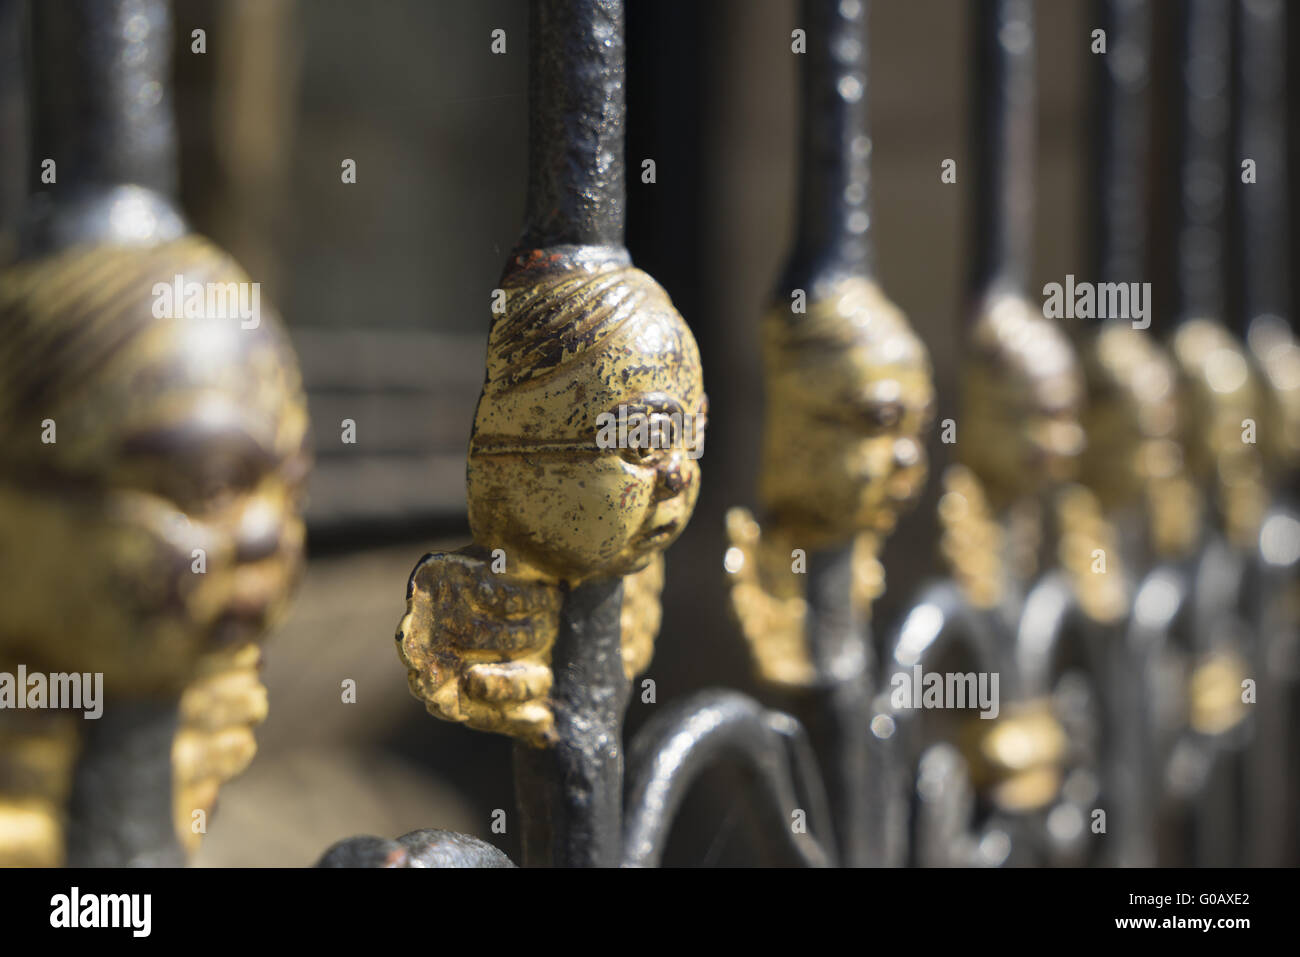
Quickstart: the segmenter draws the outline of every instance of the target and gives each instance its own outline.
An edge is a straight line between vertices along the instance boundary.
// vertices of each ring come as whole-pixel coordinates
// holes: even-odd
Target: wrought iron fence
[[[424,556],[411,573],[395,642],[413,692],[435,717],[512,738],[525,866],[656,866],[679,808],[702,771],[724,760],[744,769],[755,843],[775,862],[810,866],[1282,864],[1295,823],[1299,524],[1291,494],[1300,439],[1300,362],[1287,277],[1285,8],[1279,0],[1186,0],[1165,11],[1178,36],[1170,82],[1158,80],[1150,2],[1103,0],[1094,6],[1090,199],[1097,206],[1086,276],[1031,291],[1037,88],[1032,0],[978,0],[971,23],[972,217],[960,382],[935,383],[927,347],[874,276],[866,0],[804,0],[790,46],[801,68],[799,214],[790,254],[755,331],[763,348],[765,399],[758,507],[728,511],[724,588],[764,695],[709,689],[665,706],[626,743],[623,716],[659,632],[664,555],[694,510],[708,407],[695,338],[665,292],[625,250],[625,32],[622,0],[531,0],[528,197],[524,229],[493,294],[485,373],[467,456],[471,546]],[[302,558],[307,415],[295,359],[275,314],[247,296],[254,283],[219,249],[189,232],[178,204],[169,84],[169,6],[162,0],[71,0],[29,5],[35,158],[18,251],[0,278],[0,423],[7,448],[0,486],[0,673],[0,861],[9,864],[171,864],[185,860],[222,783],[248,765],[267,698],[255,675],[261,639],[285,604]],[[886,579],[880,549],[927,479],[925,437],[936,424],[954,455],[942,468],[938,519],[945,578],[890,586],[915,595],[895,622],[872,618]],[[396,838],[349,837],[324,852],[321,866],[513,866],[482,838],[432,828]],[[1153,195],[1169,184],[1177,308],[1151,304]],[[104,716],[83,728],[53,702],[98,674]],[[1150,133],[1154,112],[1175,116],[1176,167],[1159,173]],[[937,387],[960,394],[959,417],[934,423]]]

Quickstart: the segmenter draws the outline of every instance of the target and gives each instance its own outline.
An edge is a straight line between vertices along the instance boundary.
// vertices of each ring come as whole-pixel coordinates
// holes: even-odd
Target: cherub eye
[[[900,422],[903,416],[903,407],[901,402],[895,401],[877,401],[868,402],[862,410],[865,420],[871,428],[882,430],[892,428]]]

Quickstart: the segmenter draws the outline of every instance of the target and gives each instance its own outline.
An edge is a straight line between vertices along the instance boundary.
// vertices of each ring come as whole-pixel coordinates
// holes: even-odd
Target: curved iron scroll
[[[755,786],[744,792],[767,820],[760,833],[773,835],[773,851],[791,864],[815,867],[835,865],[825,790],[802,725],[786,714],[766,709],[748,695],[711,688],[667,707],[639,732],[629,748],[622,866],[649,867],[658,866],[676,811],[699,774],[721,759],[733,759],[753,776]],[[791,824],[791,810],[801,808],[819,831],[797,833]]]

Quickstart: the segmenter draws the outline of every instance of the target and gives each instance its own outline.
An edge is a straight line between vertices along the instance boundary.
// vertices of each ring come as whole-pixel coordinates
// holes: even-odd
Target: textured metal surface
[[[1151,68],[1150,64],[1151,10],[1150,0],[1096,0],[1093,5],[1092,23],[1106,32],[1107,53],[1091,56],[1093,154],[1089,166],[1089,196],[1094,199],[1097,212],[1091,223],[1091,260],[1097,282],[1134,282],[1147,277],[1147,201],[1150,136]]]
[[[526,223],[519,245],[523,249],[570,245],[622,245],[625,211],[624,146],[625,100],[624,75],[625,60],[623,0],[532,0],[530,7],[529,164]]]
[[[735,762],[746,772],[743,800],[755,811],[756,827],[752,839],[777,863],[825,867],[835,862],[826,798],[811,749],[798,723],[779,713],[768,711],[749,697],[730,691],[704,691],[662,709],[639,733],[629,749],[625,834],[622,862],[624,866],[656,866],[660,861],[675,813],[700,773],[721,761]],[[796,827],[796,811],[804,812],[804,827]]]
[[[340,841],[327,850],[314,866],[321,868],[511,868],[515,866],[506,855],[492,845],[469,835],[438,829],[423,829],[408,833],[394,840],[370,836],[359,836]]]
[[[870,141],[867,128],[867,3],[806,0],[799,25],[806,31],[807,53],[801,56],[801,153],[798,226],[791,254],[762,327],[766,389],[759,519],[740,507],[728,513],[732,607],[761,678],[787,694],[789,708],[805,721],[827,781],[839,857],[847,865],[864,865],[872,859],[870,818],[873,812],[872,743],[868,731],[871,675],[868,630],[871,603],[883,589],[884,573],[877,556],[885,537],[920,491],[927,470],[923,438],[933,415],[934,391],[929,355],[904,316],[870,277]],[[806,295],[806,308],[793,306],[795,289]],[[794,568],[796,555],[803,556],[807,567]]]
[[[1036,121],[1034,116],[1037,105],[1034,83],[1035,53],[1032,0],[976,0],[972,29],[975,82],[971,116],[975,183],[970,288],[978,295],[997,285],[1020,289],[1027,280],[1032,243]]]
[[[105,241],[151,243],[179,237],[186,227],[174,199],[176,191],[176,138],[171,112],[170,75],[171,9],[166,0],[69,0],[31,5],[33,53],[31,190],[22,245],[24,255],[37,255],[75,243]],[[57,183],[42,183],[43,159],[56,161]]]
[[[23,224],[23,258],[0,275],[0,323],[7,333],[0,354],[0,433],[10,450],[0,474],[0,538],[30,545],[0,552],[0,600],[6,611],[0,666],[103,674],[104,715],[75,729],[82,740],[66,802],[66,858],[73,864],[177,864],[201,837],[191,825],[211,812],[220,783],[242,770],[256,750],[251,730],[266,714],[265,692],[257,680],[258,642],[284,612],[301,566],[304,533],[298,510],[310,456],[305,452],[306,412],[294,356],[277,315],[231,258],[199,237],[187,236],[173,202],[175,150],[169,87],[170,7],[152,0],[73,1],[32,6],[35,199]],[[236,290],[249,314],[207,314],[210,291],[193,307],[187,298],[193,284]],[[172,290],[178,275],[186,286],[171,315],[158,315],[160,282]],[[56,182],[40,183],[40,158],[56,161]],[[47,419],[58,428],[57,441],[41,441]]]
[[[173,818],[171,748],[178,725],[177,705],[167,702],[115,702],[98,720],[86,723],[82,755],[77,764],[68,809],[67,865],[77,867],[132,867],[179,866],[184,863],[184,854]]]
[[[1222,317],[1224,313],[1224,245],[1225,205],[1227,197],[1230,71],[1229,56],[1231,41],[1231,0],[1188,0],[1175,6],[1180,46],[1177,127],[1179,175],[1173,180],[1177,190],[1177,316],[1183,320],[1199,316]]]
[[[807,52],[800,56],[800,150],[798,219],[795,243],[778,291],[778,298],[785,298],[791,288],[805,288],[814,299],[825,293],[818,286],[843,277],[868,275],[872,268],[870,169],[871,142],[868,129],[867,24],[870,2],[841,3],[830,0],[802,0],[798,26],[806,32]]]
[[[555,679],[550,698],[555,717],[555,742],[542,750],[517,743],[515,750],[516,793],[523,826],[523,861],[526,866],[615,866],[619,863],[623,771],[622,724],[630,687],[623,670],[619,631],[623,583],[621,579],[593,581],[576,587],[565,596],[552,662]]]
[[[1287,212],[1289,186],[1285,137],[1287,118],[1286,59],[1286,8],[1282,0],[1248,0],[1238,3],[1235,112],[1237,128],[1235,155],[1256,161],[1256,182],[1240,185],[1240,168],[1236,171],[1241,223],[1235,251],[1243,271],[1243,318],[1248,321],[1263,314],[1285,315],[1291,307],[1289,270],[1287,265],[1289,220]]]

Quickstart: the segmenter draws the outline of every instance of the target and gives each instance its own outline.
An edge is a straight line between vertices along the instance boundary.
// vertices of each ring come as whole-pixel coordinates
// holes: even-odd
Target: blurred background
[[[306,865],[337,839],[364,833],[389,836],[432,825],[476,834],[518,856],[509,740],[438,722],[410,695],[391,638],[404,607],[405,579],[422,553],[466,543],[464,456],[483,367],[490,294],[521,226],[527,161],[527,3],[523,0],[310,0],[176,0],[176,101],[182,138],[182,199],[194,226],[233,253],[288,320],[309,392],[316,456],[308,513],[310,560],[294,612],[266,649],[271,709],[252,768],[224,788],[198,865]],[[664,624],[650,671],[661,703],[712,683],[751,688],[745,651],[724,602],[722,512],[754,501],[761,393],[756,330],[792,235],[797,121],[794,0],[633,0],[628,5],[628,243],[635,262],[664,284],[700,342],[711,405],[704,488],[691,526],[668,554]],[[938,418],[953,415],[968,210],[968,4],[954,0],[873,3],[869,87],[873,141],[874,223],[879,278],[931,349],[939,388]],[[1085,271],[1086,85],[1091,5],[1084,0],[1038,3],[1039,149],[1034,287]],[[728,793],[728,769],[717,768],[688,802],[664,862],[671,864],[751,863]],[[874,618],[886,624],[934,567],[933,479],[929,495],[894,534],[884,556],[890,584]],[[26,178],[18,56],[0,50],[0,224],[12,224]],[[655,707],[633,699],[627,725],[634,732]],[[647,157],[657,164],[657,182],[645,185],[636,174]],[[956,159],[957,184],[940,183],[941,162]],[[189,50],[194,29],[206,30],[206,55]],[[356,160],[356,184],[340,182],[343,160]],[[356,421],[356,444],[340,441],[344,418]],[[493,810],[507,811],[506,833],[491,833]],[[934,437],[931,476],[948,458]],[[341,701],[344,679],[356,681],[356,703]],[[496,29],[505,30],[506,53],[490,51]]]

